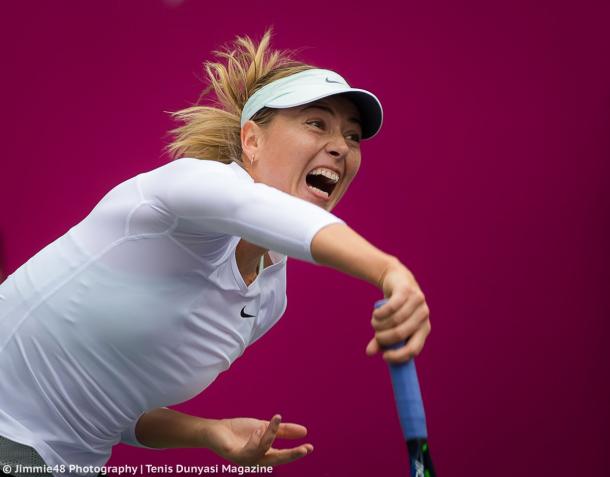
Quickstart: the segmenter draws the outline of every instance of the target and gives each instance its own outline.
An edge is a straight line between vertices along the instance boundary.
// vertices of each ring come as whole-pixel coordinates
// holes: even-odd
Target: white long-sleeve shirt
[[[239,164],[183,158],[123,182],[109,192],[83,220],[30,259],[0,285],[0,436],[34,447],[49,466],[63,465],[100,466],[108,461],[112,446],[121,441],[139,446],[134,434],[135,423],[145,411],[186,401],[201,392],[254,342],[277,322],[286,309],[286,263],[289,256],[315,263],[310,252],[311,239],[323,226],[344,221],[317,206],[253,180]],[[241,237],[270,250],[272,263],[247,287],[236,264],[235,249]]]

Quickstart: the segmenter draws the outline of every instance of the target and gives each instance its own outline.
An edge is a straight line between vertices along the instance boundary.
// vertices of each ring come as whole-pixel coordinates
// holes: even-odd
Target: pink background
[[[138,173],[161,165],[168,159],[160,154],[173,124],[166,113],[195,102],[202,86],[200,65],[213,49],[243,33],[259,38],[266,26],[274,25],[276,48],[304,48],[301,59],[336,70],[355,86],[374,90],[385,106],[385,124],[380,135],[363,146],[363,168],[336,213],[377,246],[400,257],[414,272],[429,299],[433,331],[418,362],[436,467],[440,476],[607,475],[610,471],[608,317],[610,218],[610,9],[607,2],[402,2],[373,2],[365,8],[355,2],[215,2],[170,0],[71,2],[4,2],[0,32],[2,55],[2,157],[0,199],[0,226],[8,274],[82,218],[112,186]],[[406,460],[384,362],[363,355],[370,334],[370,311],[379,291],[348,277],[292,259],[289,269],[289,308],[282,321],[203,394],[175,409],[208,417],[254,416],[266,419],[278,411],[287,420],[307,424],[315,451],[309,458],[275,469],[278,476],[337,476],[406,475]],[[210,465],[220,461],[208,451],[191,449],[152,451],[120,445],[108,463],[189,464]]]

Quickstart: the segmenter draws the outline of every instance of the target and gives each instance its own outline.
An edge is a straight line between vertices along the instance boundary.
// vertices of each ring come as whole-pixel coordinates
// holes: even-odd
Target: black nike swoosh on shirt
[[[252,315],[245,313],[245,306],[244,306],[241,311],[241,313],[240,313],[242,318],[247,318],[254,317],[257,315]]]

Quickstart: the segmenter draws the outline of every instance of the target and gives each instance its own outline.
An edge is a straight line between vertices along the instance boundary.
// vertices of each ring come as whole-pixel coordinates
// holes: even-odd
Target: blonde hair
[[[233,43],[213,53],[220,61],[205,61],[204,68],[209,84],[202,92],[197,103],[213,89],[215,100],[211,105],[195,105],[169,114],[184,124],[168,132],[176,137],[165,148],[172,159],[187,157],[219,161],[225,163],[236,161],[241,162],[242,155],[240,118],[243,107],[250,96],[260,88],[273,81],[315,67],[293,59],[291,50],[271,50],[269,45],[272,32],[271,27],[266,30],[257,46],[248,36],[237,36]],[[266,125],[272,118],[276,110],[263,108],[251,118],[257,124]]]

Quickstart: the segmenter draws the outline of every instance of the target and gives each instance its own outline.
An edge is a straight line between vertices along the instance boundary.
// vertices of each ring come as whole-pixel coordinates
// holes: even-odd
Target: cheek
[[[346,169],[346,178],[348,181],[348,186],[351,181],[355,177],[359,170],[361,163],[360,157],[359,156],[349,161],[349,165]]]
[[[284,160],[289,163],[296,162],[290,158],[305,155],[315,148],[315,141],[310,135],[296,127],[290,127],[270,134],[265,149],[267,152],[280,160]]]
[[[290,131],[281,135],[274,136],[272,142],[268,143],[265,149],[265,153],[269,155],[270,160],[277,169],[283,171],[284,174],[292,176],[296,173],[300,174],[307,164],[318,151],[319,149],[317,142],[311,136],[299,131]],[[285,181],[289,181],[289,177],[285,177]]]
[[[298,187],[298,183],[305,167],[315,152],[310,140],[302,134],[295,133],[294,131],[282,131],[281,134],[270,135],[270,140],[267,141],[261,153],[261,162],[258,173],[261,180],[271,186],[290,194],[294,194]]]

